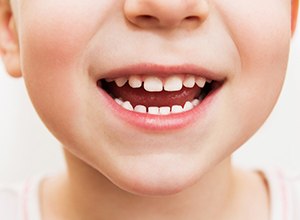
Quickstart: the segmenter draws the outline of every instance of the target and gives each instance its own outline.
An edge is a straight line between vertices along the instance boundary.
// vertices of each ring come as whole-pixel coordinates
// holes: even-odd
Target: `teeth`
[[[127,81],[127,78],[125,77],[121,77],[123,78],[119,78],[115,79],[115,83],[116,83],[118,87],[121,87],[125,85]]]
[[[140,76],[137,76],[133,75],[135,76],[130,76],[129,79],[129,85],[133,88],[140,88],[142,85],[142,81]]]
[[[136,107],[135,105],[134,111],[141,113],[147,113],[147,108],[145,106],[141,105],[137,105]]]
[[[124,104],[123,103],[123,101],[117,98],[114,100],[120,105]]]
[[[113,82],[114,80],[115,79],[107,78],[104,80],[107,82]]]
[[[191,102],[187,101],[184,106],[183,111],[188,111],[194,108],[194,106]]]
[[[160,77],[148,76],[145,77],[137,75],[133,75],[129,77],[122,77],[114,79],[109,78],[105,79],[108,82],[115,82],[118,87],[122,87],[128,82],[129,86],[133,88],[139,88],[143,86],[146,91],[151,92],[171,91],[180,91],[184,85],[187,88],[192,88],[196,85],[202,89],[206,83],[212,82],[212,80],[207,80],[204,78],[199,76],[187,75],[184,77],[180,75],[171,76],[163,79],[158,78]],[[203,99],[200,94],[198,98],[191,101],[187,101],[182,107],[181,105],[165,106],[159,107],[155,106],[147,107],[143,105],[136,105],[134,108],[129,101],[124,101],[120,98],[116,98],[115,101],[121,106],[125,109],[141,113],[146,113],[154,115],[166,115],[179,113],[188,111],[192,109],[198,105]]]
[[[117,103],[125,109],[130,110],[128,111],[133,111],[141,113],[146,113],[154,115],[166,115],[180,113],[191,110],[201,102],[197,99],[194,99],[192,102],[188,101],[185,104],[183,108],[181,105],[173,105],[172,107],[166,106],[158,107],[154,106],[148,107],[148,111],[147,112],[147,107],[143,105],[138,105],[133,108],[132,104],[128,101],[123,102],[121,99],[116,98],[115,100],[116,102]]]
[[[171,109],[171,112],[174,113],[179,113],[183,112],[183,109],[181,105],[173,105]]]
[[[195,84],[195,77],[191,75],[188,75],[185,79],[183,83],[184,86],[188,88],[193,88]]]
[[[159,115],[159,107],[149,107],[148,109],[148,113],[151,114],[155,115]]]
[[[163,84],[161,80],[157,77],[147,77],[144,82],[144,88],[146,91],[153,92],[159,92],[163,90]]]
[[[203,88],[206,82],[206,79],[202,77],[197,77],[196,80],[196,84],[201,88]]]
[[[200,102],[198,99],[194,99],[192,102],[192,103],[194,107],[198,105]]]
[[[181,78],[178,76],[170,76],[172,77],[168,77],[165,82],[164,86],[164,90],[167,91],[177,91],[181,90],[183,85],[181,84],[183,83]]]
[[[167,106],[163,106],[165,107],[160,107],[159,109],[159,113],[162,115],[169,115],[171,111],[171,107]]]
[[[122,105],[122,107],[128,110],[133,111],[133,108],[130,102],[129,101],[125,101]]]
[[[122,77],[114,79],[109,78],[105,79],[108,83],[109,82],[115,81],[118,87],[123,87],[127,82],[128,80],[128,84],[133,88],[139,88],[143,86],[146,91],[151,92],[159,92],[163,91],[163,90],[172,92],[173,91],[180,91],[184,85],[187,88],[193,88],[196,83],[198,87],[203,88],[205,85],[207,81],[208,83],[212,82],[212,80],[208,80],[204,78],[199,76],[188,75],[183,79],[185,80],[181,79],[184,77],[176,75],[168,77],[164,80],[154,76],[148,76],[143,80],[141,76],[137,75],[133,75],[128,78],[129,77]],[[144,80],[144,86],[143,83]]]

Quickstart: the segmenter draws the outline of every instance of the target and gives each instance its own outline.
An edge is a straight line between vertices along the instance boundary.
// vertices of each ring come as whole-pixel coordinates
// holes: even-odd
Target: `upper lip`
[[[142,63],[140,64],[131,65],[119,68],[113,69],[101,75],[101,78],[98,78],[98,80],[106,78],[115,78],[128,76],[133,75],[147,75],[165,77],[172,75],[189,74],[203,77],[208,80],[217,81],[224,81],[226,77],[224,74],[214,72],[200,66],[192,64],[188,64],[176,65],[169,66],[147,63]]]

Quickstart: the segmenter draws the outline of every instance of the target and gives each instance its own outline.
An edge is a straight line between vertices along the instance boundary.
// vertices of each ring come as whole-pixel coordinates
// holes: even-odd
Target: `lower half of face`
[[[145,19],[143,24],[128,20],[127,9],[123,9],[129,1],[79,1],[70,0],[49,2],[28,0],[20,7],[22,18],[18,25],[20,36],[21,59],[25,81],[34,106],[47,127],[64,145],[67,150],[101,173],[122,189],[139,194],[169,194],[183,190],[197,181],[249,138],[262,124],[270,113],[278,97],[283,81],[286,69],[290,36],[290,4],[288,0],[190,1],[196,4],[206,4],[206,16],[196,25],[186,25],[190,20],[171,26],[169,22],[159,26],[152,18],[162,21],[178,16],[163,10],[165,4],[154,1],[147,1],[153,7],[160,8],[165,16],[150,11],[152,17],[138,17]],[[173,8],[181,12],[183,7],[179,5]],[[135,15],[145,15],[141,9]]]

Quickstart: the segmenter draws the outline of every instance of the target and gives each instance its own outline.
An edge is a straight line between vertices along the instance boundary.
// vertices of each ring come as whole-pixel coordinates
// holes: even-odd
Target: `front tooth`
[[[115,79],[115,83],[116,83],[118,87],[121,87],[125,85],[127,81],[127,78],[126,77],[123,77]]]
[[[134,111],[141,113],[146,113],[147,112],[147,108],[145,106],[141,105],[137,105],[136,107],[135,105]]]
[[[148,111],[149,114],[158,115],[159,113],[159,107],[156,107],[152,106],[154,107],[150,107],[149,106]]]
[[[164,84],[164,90],[167,91],[177,91],[181,90],[183,85],[182,86],[182,81],[181,77],[177,76],[172,76],[167,78]]]
[[[133,111],[133,107],[129,101],[125,101],[122,105],[122,107],[128,110]]]
[[[162,115],[169,115],[171,111],[171,108],[168,106],[164,106],[159,108],[159,113]]]
[[[183,83],[184,86],[188,88],[193,88],[195,84],[195,77],[191,75],[190,75],[186,77]]]
[[[183,112],[183,109],[181,105],[173,105],[172,108],[171,112],[174,113],[179,113]]]
[[[147,77],[144,82],[144,88],[146,91],[153,92],[159,92],[163,90],[163,84],[161,80],[159,78],[155,77]]]
[[[196,80],[196,84],[201,88],[203,88],[206,82],[206,79],[202,77],[197,77]]]
[[[184,106],[183,110],[185,111],[189,111],[189,110],[193,109],[194,106],[193,105],[191,102],[187,101]]]
[[[129,77],[129,85],[133,88],[140,88],[142,85],[142,81],[140,76],[133,76],[135,75]]]

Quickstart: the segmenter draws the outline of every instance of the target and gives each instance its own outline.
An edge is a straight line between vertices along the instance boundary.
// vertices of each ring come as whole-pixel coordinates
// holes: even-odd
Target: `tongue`
[[[179,105],[184,106],[186,101],[191,101],[199,96],[201,90],[197,85],[192,88],[187,88],[183,87],[180,91],[169,92],[165,91],[157,92],[150,92],[146,91],[143,87],[139,88],[132,88],[127,84],[120,88],[114,83],[106,83],[105,90],[116,98],[120,98],[124,101],[128,101],[134,106],[139,105],[143,105],[147,107],[154,106],[160,107],[163,106],[168,106]]]

